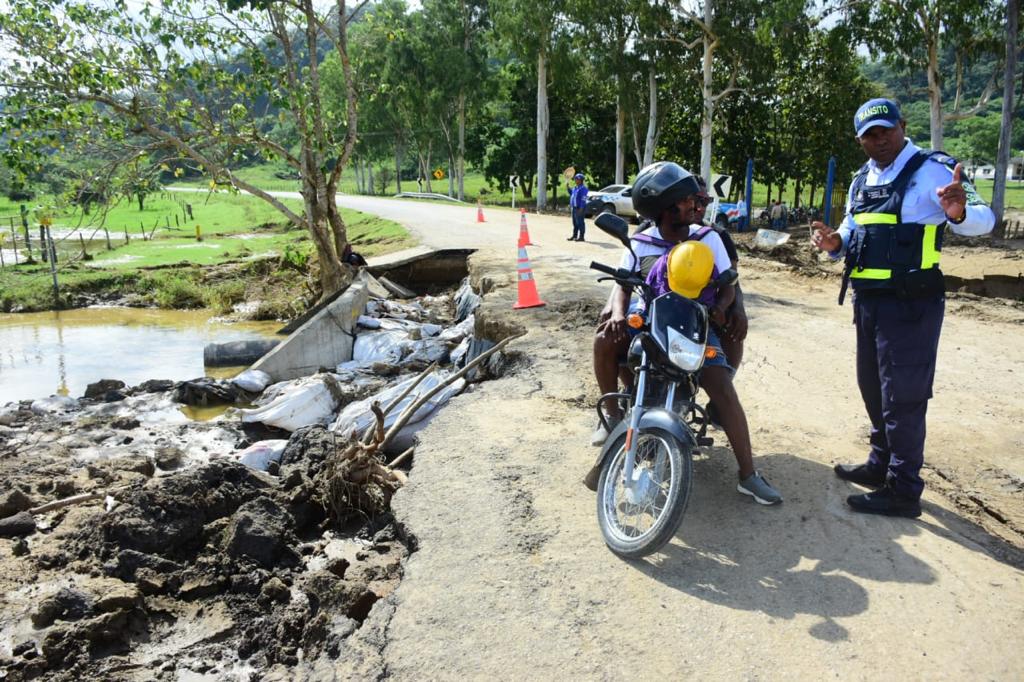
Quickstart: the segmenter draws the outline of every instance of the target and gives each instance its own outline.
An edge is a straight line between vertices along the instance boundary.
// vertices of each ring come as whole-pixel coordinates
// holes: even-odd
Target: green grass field
[[[63,292],[117,292],[138,294],[151,303],[167,307],[216,306],[230,298],[235,303],[246,288],[237,282],[219,283],[207,292],[200,286],[205,268],[228,263],[242,264],[265,257],[286,256],[290,264],[302,267],[312,259],[314,250],[308,233],[289,224],[277,210],[260,199],[248,195],[168,192],[149,196],[141,213],[136,204],[121,203],[86,217],[73,211],[51,213],[55,230],[81,229],[71,237],[58,238],[58,279]],[[23,257],[23,237],[17,205],[0,199],[0,230],[7,250],[5,266],[0,272],[0,309],[40,310],[52,307],[52,278],[48,263],[12,264],[10,224],[13,217]],[[406,248],[416,243],[401,225],[363,212],[341,209],[350,240],[358,252],[368,257]],[[39,261],[38,211],[31,211],[32,255]],[[301,201],[288,199],[283,202],[294,210],[302,211]],[[192,204],[192,221],[181,205],[186,202]],[[198,224],[202,239],[195,239]]]

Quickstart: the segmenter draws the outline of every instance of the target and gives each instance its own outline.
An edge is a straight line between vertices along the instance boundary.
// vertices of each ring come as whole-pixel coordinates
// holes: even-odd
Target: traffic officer
[[[854,115],[855,135],[869,159],[852,180],[844,218],[837,232],[819,221],[814,222],[813,244],[837,258],[845,254],[845,267],[839,298],[841,306],[849,284],[853,290],[858,385],[871,423],[870,452],[864,465],[836,465],[834,471],[840,479],[876,489],[869,493],[848,496],[847,502],[854,511],[905,517],[919,517],[926,411],[932,389],[938,343],[944,314],[944,281],[939,265],[945,226],[962,235],[975,236],[991,232],[995,217],[970,184],[962,179],[962,166],[946,154],[917,147],[905,135],[906,124],[895,101],[880,98],[866,101]]]
[[[573,179],[576,186],[570,187],[570,207],[572,218],[573,231],[572,236],[567,240],[572,241],[585,241],[584,237],[585,231],[585,223],[584,216],[588,193],[588,189],[584,182],[584,175],[581,173],[576,173]]]

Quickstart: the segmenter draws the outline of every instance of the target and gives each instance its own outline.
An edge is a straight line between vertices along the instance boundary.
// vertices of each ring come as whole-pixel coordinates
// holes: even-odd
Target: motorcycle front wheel
[[[625,558],[640,558],[658,550],[673,537],[681,522],[689,501],[692,485],[692,454],[690,446],[666,431],[655,428],[639,431],[632,485],[626,485],[623,476],[626,459],[625,434],[620,435],[602,466],[597,493],[597,511],[599,523],[605,542],[613,552]]]

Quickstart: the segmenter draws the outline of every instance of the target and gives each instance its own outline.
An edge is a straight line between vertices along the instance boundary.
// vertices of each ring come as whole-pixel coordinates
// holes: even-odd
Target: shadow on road
[[[735,492],[735,462],[729,449],[716,447],[695,462],[694,490],[687,513],[676,538],[659,553],[632,565],[655,580],[695,597],[732,608],[762,612],[773,617],[788,619],[803,613],[823,619],[810,628],[810,635],[829,642],[848,639],[848,631],[834,619],[856,615],[869,608],[869,594],[862,581],[928,584],[936,582],[936,574],[926,562],[906,550],[902,539],[930,532],[973,551],[987,551],[977,540],[985,530],[932,504],[925,504],[926,514],[919,521],[853,514],[845,505],[845,497],[860,490],[837,479],[829,466],[784,453],[761,456],[754,462],[786,499],[780,507],[762,507]],[[1015,565],[996,554],[985,552],[996,559]]]

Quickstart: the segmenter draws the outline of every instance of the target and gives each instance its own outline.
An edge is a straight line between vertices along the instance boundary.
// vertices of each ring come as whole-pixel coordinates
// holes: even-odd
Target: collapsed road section
[[[456,291],[399,300],[380,281],[363,272],[352,289],[314,317],[250,369],[231,380],[153,381],[131,388],[116,380],[98,382],[80,399],[60,396],[0,406],[0,535],[7,550],[0,557],[0,677],[7,679],[203,679],[283,679],[332,666],[339,657],[359,656],[356,633],[400,582],[404,558],[415,549],[415,538],[390,515],[390,497],[406,481],[420,431],[451,397],[507,370],[516,357],[505,350],[512,338],[482,340],[473,314],[481,299],[466,282]],[[188,420],[179,407],[227,405],[225,414],[208,421]],[[335,330],[309,333],[318,320]],[[288,361],[273,361],[284,350]]]

